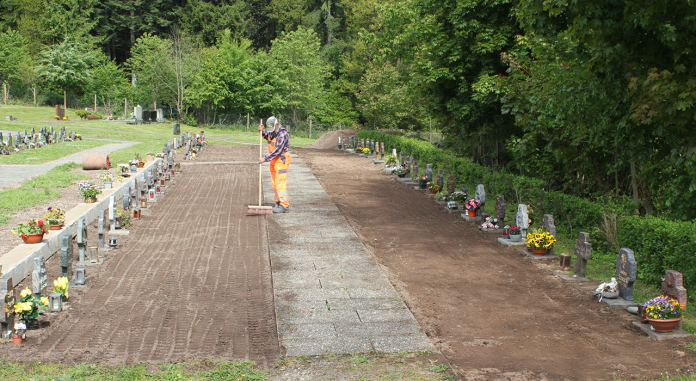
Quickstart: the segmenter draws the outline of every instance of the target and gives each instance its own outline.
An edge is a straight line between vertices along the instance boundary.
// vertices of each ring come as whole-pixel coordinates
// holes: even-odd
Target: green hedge
[[[393,147],[407,156],[412,154],[419,164],[419,171],[424,172],[426,164],[432,164],[434,173],[441,168],[445,175],[453,173],[456,185],[464,183],[472,196],[477,183],[484,184],[490,205],[494,204],[496,195],[503,194],[507,205],[506,221],[513,222],[517,209],[517,204],[522,202],[533,206],[535,214],[531,217],[540,223],[542,214],[553,214],[559,235],[576,236],[579,231],[595,231],[602,218],[602,211],[614,212],[620,215],[628,215],[632,213],[633,205],[630,199],[624,198],[617,200],[601,200],[593,201],[559,192],[545,192],[544,187],[545,183],[539,179],[504,173],[495,172],[490,168],[479,165],[467,158],[457,157],[449,151],[437,148],[428,142],[412,138],[385,134],[374,131],[360,131],[358,137],[383,142],[389,152]]]
[[[675,270],[683,273],[685,286],[689,290],[691,285],[696,287],[696,226],[693,222],[671,221],[649,216],[645,217],[627,216],[620,220],[618,234],[618,242],[621,247],[631,248],[634,252],[638,267],[638,278],[648,284],[659,285],[667,270]]]

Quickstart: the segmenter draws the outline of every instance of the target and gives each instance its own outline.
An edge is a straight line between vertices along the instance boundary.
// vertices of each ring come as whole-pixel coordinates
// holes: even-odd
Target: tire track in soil
[[[265,216],[245,217],[246,205],[256,203],[258,167],[254,165],[208,165],[197,167],[194,163],[183,167],[159,203],[150,204],[124,244],[103,265],[87,267],[88,283],[71,301],[71,307],[33,346],[25,345],[25,360],[67,363],[86,362],[112,365],[141,363],[177,362],[206,357],[225,360],[251,359],[263,366],[272,365],[281,355],[277,336]],[[257,156],[250,147],[210,146],[200,155],[200,159],[212,161],[252,160]],[[0,349],[1,354],[15,361],[23,358]]]
[[[593,380],[604,379],[640,379],[657,378],[662,374],[683,373],[696,365],[696,354],[682,346],[690,340],[653,341],[632,327],[633,315],[603,306],[589,292],[595,285],[565,283],[513,249],[504,248],[497,243],[495,235],[483,233],[454,213],[450,214],[423,193],[399,183],[371,162],[357,156],[330,150],[297,149],[326,191],[388,275],[396,289],[436,347],[443,353],[457,373],[465,379],[489,380],[508,379],[526,380],[565,379]]]

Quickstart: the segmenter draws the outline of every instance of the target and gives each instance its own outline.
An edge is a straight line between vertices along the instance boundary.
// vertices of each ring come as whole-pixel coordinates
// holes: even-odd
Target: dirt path
[[[682,345],[688,341],[655,342],[632,327],[633,316],[623,311],[614,311],[598,303],[589,293],[593,286],[566,283],[552,276],[549,270],[556,262],[535,263],[513,249],[501,247],[496,241],[496,236],[479,232],[456,214],[450,214],[424,194],[396,181],[367,159],[331,150],[297,149],[329,195],[386,271],[395,287],[431,340],[464,379],[572,379],[587,380],[625,378],[643,379],[686,371],[695,365],[696,354]]]
[[[87,287],[71,289],[70,310],[42,318],[52,323],[35,337],[33,333],[19,352],[10,345],[0,347],[0,356],[16,361],[36,361],[62,363],[86,362],[107,364],[170,363],[206,358],[229,360],[251,359],[263,366],[272,365],[281,355],[277,337],[265,218],[245,218],[246,205],[251,204],[256,193],[258,170],[255,165],[200,164],[183,167],[162,200],[143,212],[143,219],[136,220],[129,236],[118,237],[122,244],[117,250],[103,253],[107,258],[103,265],[88,267]],[[248,147],[212,146],[200,156],[211,161],[254,161],[255,155]],[[59,256],[53,255],[49,265],[50,284],[59,270]],[[93,228],[89,235],[90,245],[96,245],[97,236]]]

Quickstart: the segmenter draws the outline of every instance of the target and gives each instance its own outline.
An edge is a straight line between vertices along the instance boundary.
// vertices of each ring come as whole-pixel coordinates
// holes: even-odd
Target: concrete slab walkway
[[[41,164],[6,164],[0,165],[0,190],[11,185],[18,184],[32,178],[48,172],[54,168],[60,165],[71,162],[82,163],[82,155],[87,154],[109,154],[118,150],[132,146],[140,142],[121,141],[117,143],[108,144],[83,151],[55,160]]]
[[[374,259],[301,158],[293,153],[289,172],[288,189],[292,212],[267,217],[276,314],[279,338],[288,356],[352,353],[375,350],[384,352],[417,351],[433,348],[417,322]],[[264,182],[264,194],[267,201],[273,193],[267,163],[263,172]]]

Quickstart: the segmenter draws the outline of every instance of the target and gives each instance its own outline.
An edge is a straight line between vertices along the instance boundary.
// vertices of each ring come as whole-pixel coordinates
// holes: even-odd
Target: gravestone
[[[468,197],[468,191],[465,185],[466,184],[462,184],[460,187],[460,193],[461,191],[464,195],[464,197]]]
[[[400,166],[404,166],[405,162],[404,164],[404,157],[403,152],[399,152],[399,164]]]
[[[84,218],[78,220],[77,242],[79,254],[79,260],[81,263],[85,263],[88,261],[87,254],[87,225]]]
[[[385,151],[384,142],[380,142],[380,147],[381,159],[384,159],[385,153]]]
[[[478,184],[475,191],[475,199],[479,201],[480,201],[480,206],[478,210],[477,208],[476,215],[476,216],[480,216],[483,212],[484,206],[486,201],[486,197],[484,185],[482,184]]]
[[[634,257],[634,252],[631,250],[626,248],[622,248],[617,256],[616,267],[616,276],[618,284],[619,297],[627,301],[633,301],[633,285],[636,279],[637,273],[637,263]]]
[[[414,162],[413,166],[413,170],[411,176],[412,180],[419,181],[420,181],[419,174],[419,168],[417,162]]]
[[[103,211],[99,213],[98,224],[98,245],[99,249],[104,248],[104,243],[105,223],[105,219]]]
[[[430,182],[432,181],[433,177],[432,164],[427,164],[426,167],[426,173],[427,181]]]
[[[584,278],[586,275],[586,270],[587,262],[591,257],[592,246],[589,241],[589,234],[585,232],[580,232],[574,249],[574,253],[577,257],[575,274],[578,277]]]
[[[455,185],[454,178],[452,174],[450,174],[448,175],[447,186],[447,190],[450,195],[455,192]]]
[[[126,210],[130,207],[130,188],[129,186],[125,186],[124,189],[124,193],[122,202],[123,204],[123,209]]]
[[[360,144],[361,148],[365,148],[365,140],[363,137],[360,141]]]
[[[681,305],[682,303],[685,307],[687,303],[687,291],[683,284],[683,276],[680,272],[673,270],[667,270],[665,277],[663,280],[660,293],[671,297],[678,301]]]
[[[9,331],[14,330],[14,318],[15,316],[13,306],[15,303],[15,294],[13,280],[11,277],[2,277],[0,280],[0,299],[3,303],[3,307],[0,311],[0,336],[5,337]]]
[[[12,146],[12,134],[10,133],[9,132],[8,137],[7,146],[8,148]]]
[[[32,273],[32,279],[33,291],[34,295],[39,296],[45,296],[45,289],[47,288],[48,278],[47,270],[45,266],[45,260],[43,256],[38,257],[34,258],[34,269]]]
[[[147,196],[147,185],[145,179],[145,177],[143,173],[141,173],[138,179],[138,180],[140,187],[140,197],[146,198]]]
[[[62,236],[62,239],[60,263],[61,265],[61,272],[63,277],[67,277],[68,279],[72,279],[72,273],[73,251],[73,238],[70,234]]]
[[[444,189],[444,178],[443,171],[442,169],[438,169],[437,182],[441,189]]]
[[[61,105],[56,105],[55,108],[55,115],[59,117],[61,120],[65,115],[65,111],[64,109],[59,106]]]
[[[505,200],[503,195],[497,195],[496,199],[495,210],[495,216],[498,220],[498,222],[500,226],[504,226],[505,224],[504,220],[505,222],[506,207]]]
[[[542,228],[549,232],[550,234],[554,236],[555,239],[556,235],[556,228],[553,216],[549,214],[545,214],[543,218]],[[548,248],[547,254],[552,255],[553,255],[553,245],[549,250]]]
[[[527,230],[529,227],[528,219],[527,204],[518,204],[518,210],[516,216],[516,225],[520,228],[522,239],[525,240],[527,234]]]

